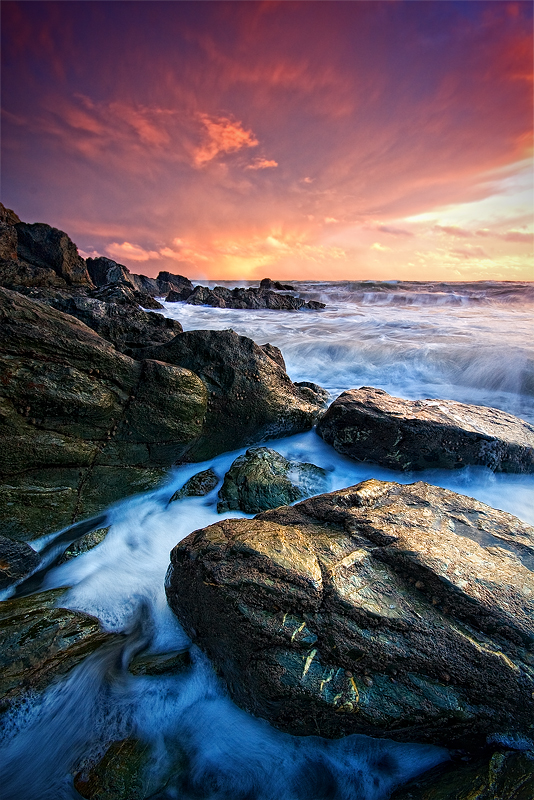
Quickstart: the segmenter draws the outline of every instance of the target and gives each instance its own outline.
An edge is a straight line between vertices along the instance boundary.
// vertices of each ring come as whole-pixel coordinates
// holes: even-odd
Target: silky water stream
[[[379,800],[387,798],[394,787],[449,757],[438,747],[353,736],[331,741],[315,737],[294,738],[243,712],[231,702],[205,656],[193,645],[190,650],[193,665],[177,675],[142,676],[129,673],[128,664],[136,653],[167,653],[191,646],[166,602],[164,583],[171,548],[191,532],[227,516],[247,516],[238,512],[218,515],[216,508],[218,486],[208,496],[169,503],[170,496],[192,475],[210,465],[221,479],[241,450],[222,455],[206,463],[177,467],[158,491],[123,501],[105,512],[109,533],[98,547],[62,565],[53,567],[54,557],[66,544],[54,546],[56,534],[31,543],[46,554],[50,565],[39,588],[69,587],[60,604],[96,615],[107,630],[126,634],[122,639],[94,653],[41,696],[30,697],[4,717],[0,741],[0,795],[7,800],[55,800],[78,797],[71,778],[77,764],[99,757],[111,742],[134,736],[151,746],[145,794],[161,800],[203,798],[209,800]],[[326,387],[334,398],[341,390],[371,384],[403,397],[439,397],[495,406],[533,421],[533,366],[527,347],[532,318],[527,286],[495,285],[474,288],[402,286],[363,287],[359,284],[299,285],[302,296],[326,301],[325,312],[240,311],[167,304],[164,313],[180,319],[185,328],[232,328],[262,344],[268,340],[281,348],[293,380],[312,380]],[[403,482],[423,480],[473,497],[533,523],[534,480],[531,476],[496,475],[483,468],[469,467],[453,472],[433,470],[415,474],[402,474],[343,458],[312,431],[268,443],[287,458],[314,463],[328,470],[330,491],[372,477]]]

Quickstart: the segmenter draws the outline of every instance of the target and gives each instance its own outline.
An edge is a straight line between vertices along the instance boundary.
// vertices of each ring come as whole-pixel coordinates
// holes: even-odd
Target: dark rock
[[[314,402],[324,408],[328,406],[330,396],[329,392],[322,387],[315,383],[306,381],[301,381],[294,384],[301,389],[301,392],[306,394]]]
[[[94,290],[91,294],[93,298],[137,309],[139,305],[151,309],[163,309],[162,304],[157,301],[150,295],[144,293],[132,288],[128,283],[111,283]]]
[[[153,297],[163,294],[156,279],[138,274],[131,274],[131,278],[134,282],[137,290],[145,294],[151,295]]]
[[[122,352],[128,355],[135,355],[136,348],[151,346],[167,342],[183,331],[179,322],[155,313],[143,311],[137,305],[131,306],[85,297],[65,297],[57,295],[48,301],[56,309],[79,319]]]
[[[0,603],[0,711],[4,711],[17,702],[29,691],[42,691],[55,679],[65,674],[88,655],[106,643],[119,642],[122,637],[104,632],[96,618],[84,613],[55,607],[66,589],[54,589],[26,597],[10,599]]]
[[[152,784],[149,767],[152,759],[151,745],[136,738],[127,738],[120,741],[112,743],[99,761],[95,764],[87,766],[75,775],[74,782],[74,787],[79,794],[88,800],[144,800],[153,794],[154,790],[161,787]]]
[[[214,307],[219,307],[223,308],[228,307],[223,294],[215,292],[215,291],[203,286],[196,286],[186,299],[186,304],[197,305],[208,305]],[[221,290],[224,287],[214,287]]]
[[[310,401],[309,397],[291,382],[285,371],[253,341],[230,330],[222,331],[188,331],[176,337],[169,343],[141,351],[142,357],[164,361],[196,372],[202,380],[206,388],[208,404],[202,437],[188,449],[187,457],[193,460],[204,460],[226,450],[231,450],[269,438],[284,436],[311,428],[321,412],[318,406]]]
[[[285,361],[282,354],[281,350],[277,347],[268,343],[260,346],[263,351],[276,363],[285,371],[286,369]],[[302,384],[294,384],[300,386]]]
[[[138,288],[127,267],[105,257],[98,257],[96,258],[87,258],[86,262],[88,271],[92,280],[96,287],[101,287],[111,283],[118,283],[122,282],[128,284],[134,289]]]
[[[272,449],[264,447],[251,449],[236,459],[225,476],[223,484],[219,492],[219,502],[216,509],[221,513],[231,510],[240,510],[252,514],[292,503],[322,491],[326,488],[326,471],[312,464],[289,461]]]
[[[205,496],[215,488],[219,481],[219,479],[213,470],[210,468],[196,474],[189,479],[180,490],[176,491],[169,500],[169,503],[191,496]]]
[[[290,380],[286,373],[253,342],[232,332],[205,331],[180,334],[167,343],[150,348],[135,348],[143,362],[123,355],[81,321],[44,303],[1,288],[0,293],[0,449],[0,520],[4,534],[16,539],[31,539],[95,514],[113,502],[135,492],[152,490],[169,467],[184,460],[200,460],[264,438],[285,435],[312,427],[320,410]],[[190,369],[177,362],[192,364]]]
[[[341,453],[359,461],[372,461],[392,469],[417,470],[432,468],[457,468],[472,464],[488,467],[496,471],[522,473],[534,472],[534,427],[520,419],[497,409],[463,404],[448,400],[429,400],[409,401],[393,397],[383,391],[369,387],[363,387],[358,390],[346,391],[335,400],[319,423],[317,431],[322,438]]]
[[[160,271],[156,279],[160,295],[168,295],[169,292],[174,291],[178,293],[184,293],[189,292],[190,295],[193,290],[193,285],[189,279],[183,276],[164,271]]]
[[[531,735],[534,707],[534,530],[514,517],[453,492],[421,483],[407,485],[369,480],[355,486],[261,514],[254,519],[228,519],[191,534],[174,548],[166,581],[168,602],[187,631],[206,652],[226,680],[231,696],[239,704],[291,734],[336,737],[352,733],[457,746],[482,742],[493,733]]]
[[[0,590],[4,589],[28,575],[35,570],[40,562],[40,557],[38,553],[25,542],[18,542],[4,536],[0,535]]]
[[[100,544],[105,538],[109,531],[109,527],[100,528],[89,532],[73,542],[68,546],[59,560],[58,565],[65,563],[89,551]]]
[[[217,286],[212,289],[198,285],[186,296],[183,292],[172,298],[183,300],[188,304],[197,305],[205,305],[222,308],[249,309],[266,309],[295,311],[302,308],[313,309],[325,308],[325,304],[314,301],[306,302],[300,298],[290,295],[283,294],[263,288],[235,288],[231,290],[225,287]]]
[[[180,292],[173,290],[170,291],[165,298],[166,302],[179,302],[183,301],[189,297],[191,293],[188,289],[185,289]]]
[[[260,288],[265,289],[274,289],[279,290],[294,291],[295,287],[289,284],[284,284],[277,281],[274,281],[269,278],[263,278],[260,283]]]
[[[79,256],[77,248],[66,233],[43,223],[30,224],[21,222],[15,225],[18,238],[17,253],[19,259],[39,269],[47,271],[51,268],[62,281],[62,285],[85,286],[89,287],[93,285],[84,260]]]
[[[130,673],[137,676],[153,676],[173,674],[177,674],[183,672],[190,667],[192,663],[189,649],[153,654],[143,654],[135,656],[132,660],[128,668]]]
[[[498,751],[475,758],[469,763],[451,762],[419,777],[393,793],[391,800],[531,800],[534,796],[534,751],[509,751]]]

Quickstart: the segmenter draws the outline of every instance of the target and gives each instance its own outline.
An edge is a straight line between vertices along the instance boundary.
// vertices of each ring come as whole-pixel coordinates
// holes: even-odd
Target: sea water
[[[158,491],[123,501],[107,511],[108,536],[99,547],[60,566],[53,566],[55,534],[31,544],[46,553],[51,565],[40,588],[70,587],[60,604],[98,616],[106,630],[128,634],[115,648],[98,651],[38,698],[30,699],[5,717],[0,742],[0,784],[5,800],[40,800],[77,797],[70,773],[85,759],[97,758],[111,741],[133,736],[150,743],[152,750],[148,785],[166,787],[153,796],[161,800],[203,798],[211,800],[382,800],[399,784],[449,757],[442,748],[352,736],[331,742],[317,737],[292,737],[243,712],[232,703],[202,652],[191,646],[193,666],[181,675],[133,676],[126,668],[135,652],[169,653],[191,645],[166,602],[164,583],[171,548],[191,532],[225,517],[246,517],[240,512],[217,515],[217,492],[231,463],[243,449],[203,463],[174,468]],[[497,407],[534,422],[534,369],[531,349],[533,294],[531,285],[515,283],[436,284],[345,282],[295,284],[295,293],[327,303],[325,310],[290,312],[221,309],[165,303],[164,314],[180,320],[185,330],[230,328],[263,344],[268,341],[282,350],[291,379],[318,382],[335,397],[343,390],[369,384],[404,398],[443,398]],[[403,482],[422,480],[474,497],[534,524],[534,477],[496,474],[485,468],[399,473],[341,457],[312,431],[268,443],[287,458],[315,463],[328,470],[329,491],[372,477]],[[211,465],[220,483],[208,496],[169,503],[170,496],[192,475]],[[179,765],[187,762],[186,781]]]

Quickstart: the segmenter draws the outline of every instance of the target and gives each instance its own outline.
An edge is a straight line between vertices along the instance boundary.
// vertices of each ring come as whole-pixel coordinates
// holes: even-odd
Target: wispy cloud
[[[121,260],[122,259],[129,261],[142,262],[160,258],[160,253],[156,251],[147,250],[136,244],[130,243],[125,241],[121,244],[113,242],[105,247],[106,252],[115,259]]]
[[[201,167],[214,159],[221,153],[225,154],[234,153],[244,148],[256,147],[259,143],[252,131],[244,128],[242,123],[226,117],[211,117],[206,114],[200,114],[199,118],[205,128],[205,141],[195,149],[193,155],[195,165]]]
[[[259,158],[252,163],[246,166],[246,169],[251,170],[260,170],[279,167],[279,163],[274,160],[268,160],[264,158]]]

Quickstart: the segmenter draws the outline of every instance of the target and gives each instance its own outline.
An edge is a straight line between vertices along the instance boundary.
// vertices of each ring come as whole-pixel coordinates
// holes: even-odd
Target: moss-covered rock
[[[168,502],[173,502],[191,496],[205,496],[215,488],[219,481],[219,479],[214,470],[210,468],[197,473],[187,480],[183,487],[175,492]]]
[[[64,675],[87,656],[106,643],[121,639],[118,635],[104,632],[97,619],[84,613],[56,607],[66,589],[54,589],[26,597],[14,598],[0,602],[0,711],[4,711],[29,691],[42,691],[55,679]]]
[[[271,448],[262,447],[250,449],[236,459],[225,476],[223,484],[219,492],[219,500],[217,508],[220,513],[230,510],[241,510],[247,513],[255,513],[289,504],[322,491],[326,488],[326,471],[312,464],[289,461]]]

